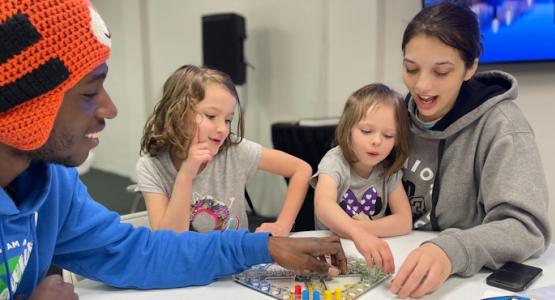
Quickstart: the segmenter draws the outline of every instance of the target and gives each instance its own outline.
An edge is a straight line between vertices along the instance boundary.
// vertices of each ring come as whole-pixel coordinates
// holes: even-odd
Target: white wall
[[[93,0],[112,32],[113,48],[109,77],[106,84],[120,110],[118,119],[109,122],[107,130],[103,133],[101,146],[96,149],[97,159],[95,167],[130,176],[134,173],[141,130],[146,117],[159,97],[162,84],[173,70],[185,63],[202,64],[201,33],[201,15],[233,11],[246,17],[247,37],[245,44],[245,58],[256,68],[248,70],[247,85],[239,89],[242,100],[247,103],[247,137],[271,148],[270,125],[275,122],[310,117],[336,116],[340,113],[346,97],[357,88],[369,82],[383,81],[401,92],[407,92],[401,80],[401,38],[404,27],[420,8],[421,0],[348,0],[344,1],[322,0],[167,0],[163,1],[145,0]],[[520,103],[535,130],[551,194],[555,193],[555,155],[555,142],[551,140],[549,120],[555,110],[555,102],[551,100],[555,94],[555,63],[496,66],[513,73],[520,82]],[[274,214],[286,189],[281,178],[259,174],[249,186],[249,193],[256,199],[264,199],[261,210],[265,214]],[[555,205],[551,204],[550,213],[555,227]]]
[[[135,164],[139,156],[139,143],[143,125],[145,121],[145,109],[147,105],[145,91],[145,65],[143,61],[145,53],[144,40],[142,33],[143,26],[140,16],[140,10],[139,1],[133,0],[122,0],[120,1],[94,1],[95,5],[105,20],[113,37],[111,56],[108,62],[109,68],[109,74],[105,84],[107,90],[118,108],[118,116],[112,120],[108,120],[105,130],[100,136],[101,144],[94,150],[95,156],[94,167],[134,178]]]
[[[351,93],[366,84],[375,81],[379,62],[377,52],[380,48],[376,47],[379,32],[378,11],[381,6],[381,2],[364,0],[336,1],[331,0],[327,12],[329,16],[327,26],[324,30],[324,35],[327,35],[327,46],[324,50],[327,57],[325,61],[328,65],[327,79],[323,91],[323,96],[328,102],[327,109],[316,116],[339,116],[342,112],[345,101]]]

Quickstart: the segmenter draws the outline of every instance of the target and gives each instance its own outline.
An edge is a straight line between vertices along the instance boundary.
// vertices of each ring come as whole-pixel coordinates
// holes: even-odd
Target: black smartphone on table
[[[499,269],[495,271],[487,277],[486,282],[488,285],[515,292],[520,292],[528,288],[532,282],[540,276],[542,272],[542,268],[535,267],[520,263],[512,262],[507,262]]]

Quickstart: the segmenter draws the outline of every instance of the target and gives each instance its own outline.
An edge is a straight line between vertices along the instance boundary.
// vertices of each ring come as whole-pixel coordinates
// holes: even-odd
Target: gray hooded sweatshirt
[[[403,183],[409,197],[413,213],[414,229],[441,231],[439,236],[429,241],[441,247],[452,261],[452,274],[467,276],[473,275],[483,267],[498,269],[505,261],[521,261],[544,252],[550,241],[550,226],[548,220],[548,205],[549,199],[545,177],[533,131],[516,102],[517,92],[517,80],[509,74],[497,71],[477,73],[471,80],[464,83],[452,110],[431,128],[427,130],[416,121],[416,106],[412,98],[408,98],[408,106],[411,117],[412,151],[404,169]]]

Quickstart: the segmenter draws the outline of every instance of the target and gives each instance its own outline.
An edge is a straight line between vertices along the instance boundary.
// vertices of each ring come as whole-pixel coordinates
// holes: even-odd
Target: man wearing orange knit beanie
[[[288,268],[335,274],[337,268],[317,259],[317,255],[326,253],[336,256],[340,270],[346,270],[345,258],[337,238],[319,239],[296,239],[269,237],[267,233],[248,233],[244,231],[230,231],[201,234],[189,232],[180,234],[170,231],[151,232],[144,228],[134,229],[128,224],[121,224],[119,217],[91,199],[73,167],[83,162],[90,150],[99,143],[98,134],[105,126],[105,120],[117,116],[116,107],[102,85],[109,69],[105,63],[110,53],[111,37],[102,20],[93,7],[86,0],[1,0],[0,5],[0,254],[0,299],[26,298],[49,299],[75,298],[72,285],[64,284],[59,276],[44,278],[48,268],[52,264],[113,286],[144,289],[177,287],[206,284],[220,277],[241,271],[255,264],[274,261]]]

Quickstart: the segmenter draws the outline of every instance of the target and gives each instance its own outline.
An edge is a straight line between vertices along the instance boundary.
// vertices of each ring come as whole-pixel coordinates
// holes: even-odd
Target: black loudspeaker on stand
[[[243,45],[246,38],[245,23],[245,18],[237,14],[230,13],[218,14],[206,15],[202,17],[203,59],[203,64],[208,67],[224,72],[229,75],[236,85],[243,85],[246,81],[246,65],[243,53]]]

